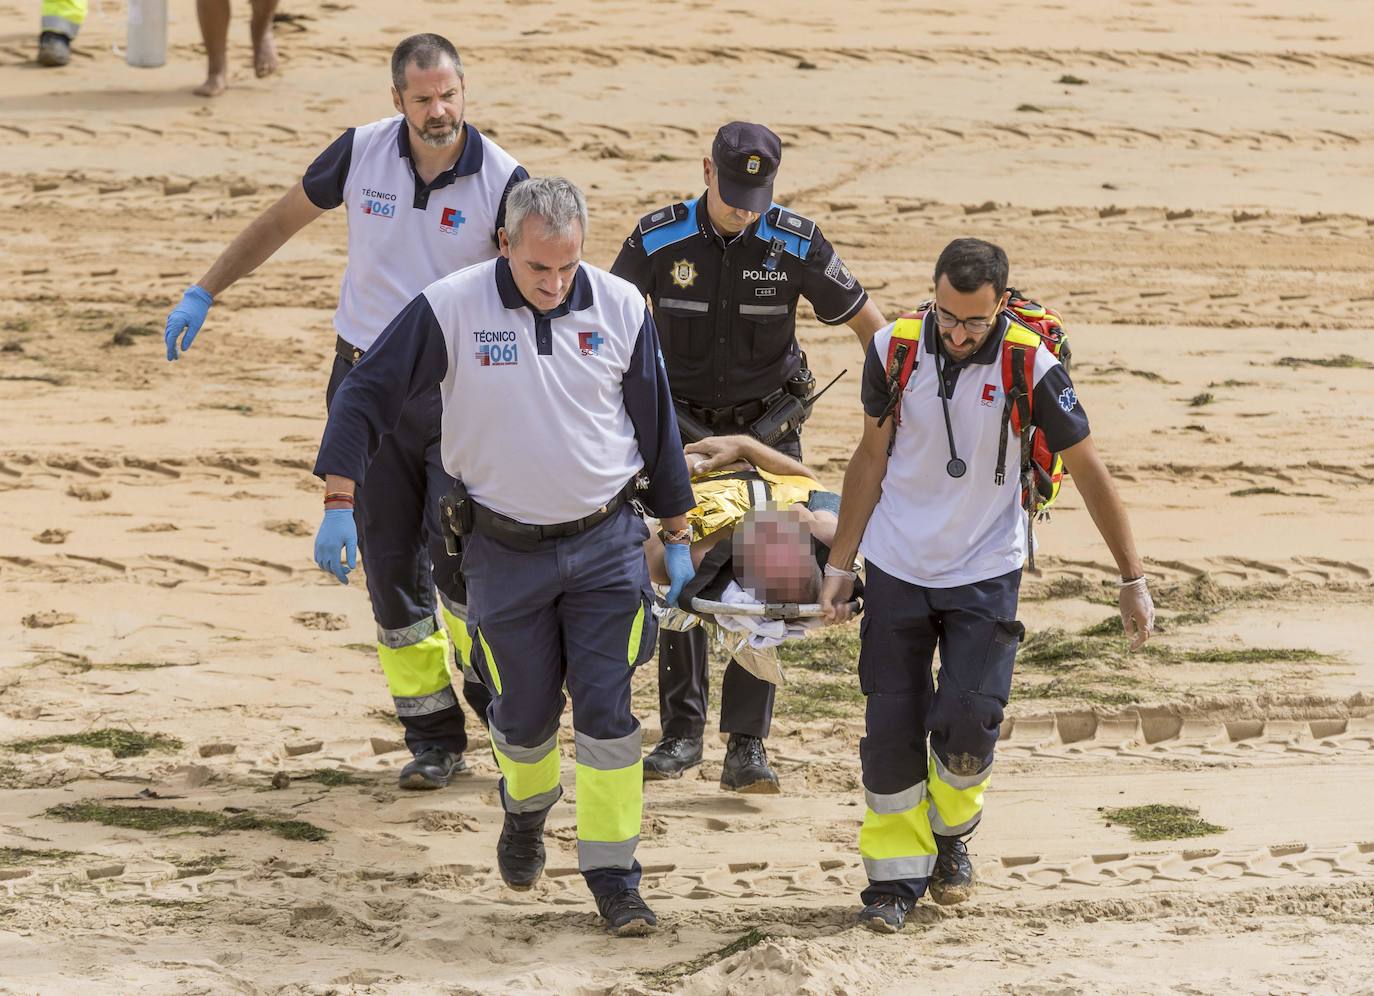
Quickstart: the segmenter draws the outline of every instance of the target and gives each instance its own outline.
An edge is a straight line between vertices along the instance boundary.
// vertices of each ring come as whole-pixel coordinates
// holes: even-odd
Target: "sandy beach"
[[[167,66],[145,71],[124,65],[124,3],[95,3],[66,69],[35,68],[37,5],[0,0],[0,203],[6,218],[0,274],[0,742],[0,993],[860,994],[1374,993],[1374,358],[1374,7],[1352,3],[1078,1],[968,5],[793,3],[783,8],[571,0],[283,4],[278,76],[254,78],[244,2],[232,24],[230,90],[214,101],[191,95],[205,68],[192,4],[174,4]],[[1061,310],[1072,332],[1075,384],[1132,516],[1162,621],[1149,652],[1132,655],[1104,623],[1115,615],[1116,568],[1071,485],[1039,535],[1041,572],[1023,587],[1024,644],[983,827],[971,845],[981,891],[965,906],[918,905],[904,933],[884,938],[856,928],[862,701],[853,667],[855,626],[790,649],[770,747],[784,791],[774,798],[718,790],[724,744],[708,735],[706,763],[684,781],[648,784],[640,859],[662,930],[649,941],[607,938],[578,873],[571,790],[550,818],[549,873],[532,893],[508,891],[495,870],[499,774],[479,730],[470,773],[438,793],[400,792],[395,774],[408,758],[377,661],[364,586],[341,588],[311,562],[321,485],[310,473],[321,430],[346,229],[340,211],[324,217],[221,298],[184,361],[167,364],[161,336],[166,312],[243,226],[274,201],[341,130],[391,114],[387,60],[396,41],[418,30],[446,34],[467,63],[468,118],[537,174],[566,174],[589,194],[588,260],[606,267],[641,214],[700,191],[701,160],[718,125],[733,118],[768,123],[785,141],[778,200],[816,220],[889,318],[928,296],[934,255],[954,236],[988,237],[1008,250],[1014,285]],[[859,431],[857,342],[803,308],[797,330],[821,383],[849,368],[804,430],[807,461],[837,487]],[[1142,841],[1111,811],[1145,805],[1187,805],[1218,830]],[[649,742],[658,736],[656,675],[642,668],[634,699]]]

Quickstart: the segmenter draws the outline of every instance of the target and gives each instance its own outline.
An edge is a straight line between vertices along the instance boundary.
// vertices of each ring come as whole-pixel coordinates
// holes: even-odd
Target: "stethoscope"
[[[946,473],[952,478],[957,479],[963,477],[967,471],[966,463],[958,457],[953,434],[949,406],[949,399],[944,378],[942,365],[943,347],[939,337],[938,325],[933,318],[933,308],[930,314],[931,334],[935,336],[935,350],[938,391],[942,404],[942,411],[947,434],[950,458],[946,465]]]

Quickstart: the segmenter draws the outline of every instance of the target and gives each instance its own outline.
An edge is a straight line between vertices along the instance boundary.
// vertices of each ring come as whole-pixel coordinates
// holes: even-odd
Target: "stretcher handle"
[[[814,618],[824,616],[824,607],[818,603],[749,603],[739,604],[698,598],[691,599],[691,611],[699,614],[718,615],[751,616],[789,619]],[[857,614],[862,610],[862,600],[856,599],[848,603],[852,613]]]

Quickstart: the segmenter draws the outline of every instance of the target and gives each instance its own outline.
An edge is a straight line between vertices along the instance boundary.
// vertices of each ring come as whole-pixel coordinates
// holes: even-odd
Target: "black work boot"
[[[937,835],[935,837],[937,852],[936,862],[928,884],[928,895],[938,904],[945,906],[961,903],[969,899],[974,892],[974,873],[965,842],[962,838]]]
[[[446,786],[452,776],[468,769],[467,763],[462,753],[453,753],[441,748],[431,747],[418,754],[402,770],[399,777],[399,784],[402,789],[425,790],[439,789]]]
[[[654,932],[657,926],[657,919],[640,895],[637,889],[628,889],[606,896],[595,896],[599,913],[605,921],[608,931],[618,936],[642,936]]]
[[[702,738],[663,737],[643,760],[644,780],[660,780],[680,778],[685,770],[700,764],[702,760],[703,744]]]
[[[864,907],[857,917],[859,923],[878,933],[896,933],[902,929],[907,915],[915,904],[913,900],[892,895],[881,895]]]
[[[751,794],[778,794],[780,790],[777,777],[769,765],[763,739],[748,735],[732,734],[729,739],[720,784],[722,789]]]
[[[39,38],[37,60],[39,65],[47,67],[58,67],[67,65],[70,60],[70,40],[65,34],[51,31],[42,31]]]
[[[503,880],[512,890],[525,891],[531,888],[541,876],[545,863],[545,849],[543,839],[544,826],[548,809],[532,813],[507,813],[497,845],[498,867]]]

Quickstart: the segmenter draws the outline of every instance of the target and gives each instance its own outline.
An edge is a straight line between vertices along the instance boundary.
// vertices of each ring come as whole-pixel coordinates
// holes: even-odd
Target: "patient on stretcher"
[[[839,495],[826,491],[806,465],[746,435],[709,437],[684,447],[697,505],[687,514],[693,533],[691,553],[699,577],[683,594],[719,596],[727,574],[751,600],[772,603],[816,603],[821,585],[821,567],[838,523]],[[667,584],[662,541],[654,533],[644,546],[653,582]]]

